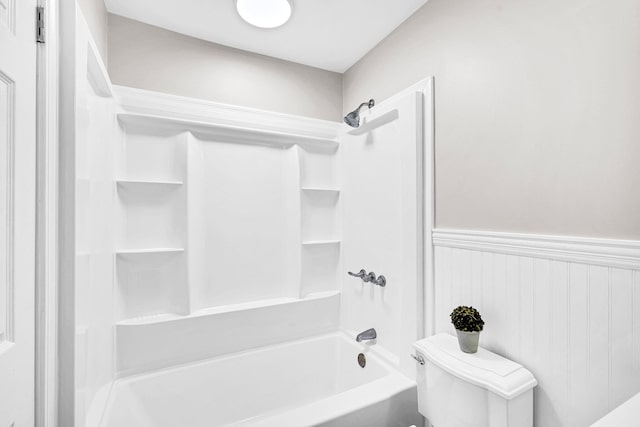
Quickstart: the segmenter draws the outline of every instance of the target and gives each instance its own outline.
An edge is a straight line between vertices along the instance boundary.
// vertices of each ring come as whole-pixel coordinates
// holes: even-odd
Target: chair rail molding
[[[532,257],[619,268],[640,270],[640,241],[630,240],[530,234],[469,230],[447,229],[436,229],[433,233],[433,244],[437,247],[446,247]]]

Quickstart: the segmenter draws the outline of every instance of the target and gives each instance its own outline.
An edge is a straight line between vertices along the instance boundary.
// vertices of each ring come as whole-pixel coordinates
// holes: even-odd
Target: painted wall
[[[186,36],[112,14],[109,17],[109,75],[115,84],[243,106],[336,121],[340,120],[342,105],[342,78],[340,74],[226,47]]]
[[[107,63],[108,28],[108,13],[103,0],[76,0],[87,23],[104,62]]]
[[[362,101],[370,98],[383,99],[429,75],[435,75],[436,121],[436,222],[438,227],[640,239],[640,170],[637,160],[640,156],[640,31],[640,3],[635,0],[604,1],[600,0],[541,0],[535,1],[485,0],[431,0],[344,74],[344,112],[351,110]]]

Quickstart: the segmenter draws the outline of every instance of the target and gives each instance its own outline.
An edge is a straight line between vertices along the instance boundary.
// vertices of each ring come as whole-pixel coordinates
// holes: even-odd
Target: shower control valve
[[[369,272],[368,275],[367,273],[363,279],[363,280],[365,283],[369,282],[376,283],[377,278],[375,273],[373,272]]]
[[[351,276],[360,278],[363,282],[368,283],[370,282],[378,286],[382,287],[386,286],[386,278],[382,275],[378,277],[376,275],[374,272],[367,272],[363,268],[357,273],[349,272],[347,273]]]
[[[364,280],[365,280],[364,278],[367,274],[366,270],[362,269],[357,273],[349,272],[347,273],[351,276],[352,276],[360,278]]]

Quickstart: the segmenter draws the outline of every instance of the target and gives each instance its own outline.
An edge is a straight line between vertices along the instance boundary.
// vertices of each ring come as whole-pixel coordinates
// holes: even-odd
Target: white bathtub
[[[256,426],[291,427],[299,426],[406,427],[423,423],[417,411],[415,383],[397,372],[369,350],[367,344],[359,344],[345,334],[333,333],[208,360],[117,380],[112,387],[105,412],[100,425],[104,427],[177,427]],[[357,356],[362,351],[367,357],[366,368],[361,368],[357,362]]]

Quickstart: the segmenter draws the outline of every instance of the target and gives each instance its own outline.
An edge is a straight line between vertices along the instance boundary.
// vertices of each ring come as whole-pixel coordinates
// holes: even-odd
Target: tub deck
[[[350,426],[405,427],[422,422],[417,410],[415,383],[397,371],[366,344],[357,343],[344,333],[336,332],[179,366],[120,379],[114,383],[109,394],[106,409],[97,424],[101,427],[173,427],[180,426],[201,427],[224,426],[244,427],[323,426],[329,427]],[[367,365],[362,369],[357,362],[357,355],[362,352],[367,356]]]

